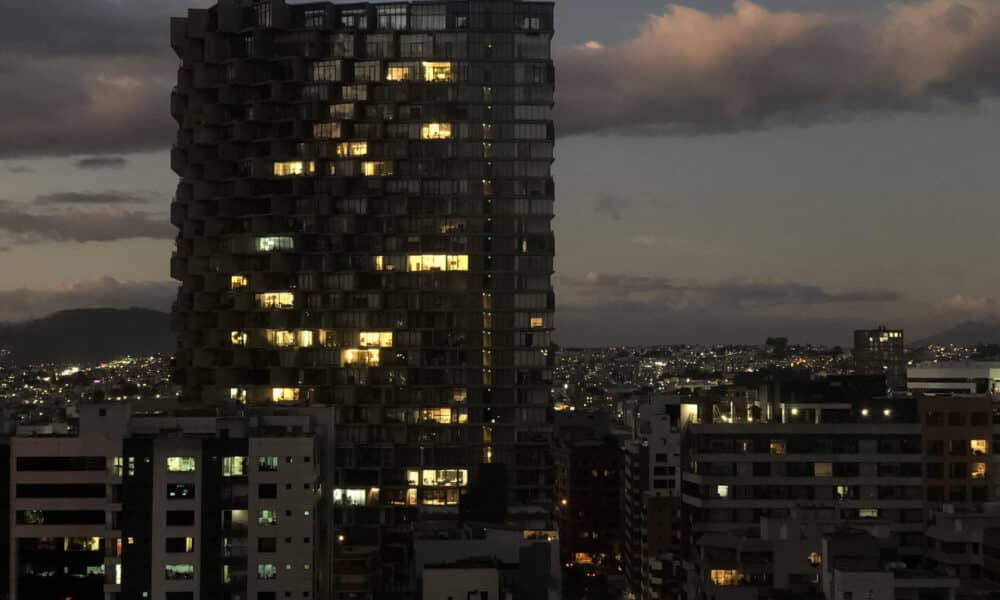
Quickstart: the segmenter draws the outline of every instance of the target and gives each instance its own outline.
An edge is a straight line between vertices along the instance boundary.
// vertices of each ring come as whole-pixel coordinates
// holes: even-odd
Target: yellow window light
[[[423,125],[421,129],[421,137],[425,140],[433,140],[452,139],[452,125],[449,123],[429,123]]]

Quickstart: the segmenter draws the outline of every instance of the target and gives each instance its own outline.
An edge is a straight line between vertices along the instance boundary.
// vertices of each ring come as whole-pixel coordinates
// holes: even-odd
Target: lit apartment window
[[[716,485],[716,495],[720,498],[727,498],[729,495],[729,485]]]
[[[224,477],[233,477],[244,476],[246,473],[245,467],[247,458],[243,456],[227,456],[223,458],[223,466],[222,473]]]
[[[258,515],[258,525],[277,525],[277,515],[276,511],[268,509],[260,509]]]
[[[169,580],[190,580],[194,579],[194,565],[188,564],[165,564],[165,578]]]
[[[247,390],[244,388],[230,388],[229,392],[230,400],[237,402],[241,404],[246,404],[247,400]]]
[[[304,348],[313,346],[314,341],[314,333],[310,330],[300,330],[296,332],[298,346]]]
[[[436,271],[469,271],[469,259],[467,255],[412,255],[408,257],[407,270],[411,272]]]
[[[337,156],[342,157],[353,157],[366,156],[368,153],[368,144],[365,140],[360,142],[344,142],[337,145]]]
[[[534,329],[535,328],[544,328],[545,326],[543,317],[532,317],[530,320],[530,327]]]
[[[232,330],[230,340],[233,346],[247,346],[248,335],[246,332],[238,331],[233,331]]]
[[[295,332],[282,330],[267,330],[266,334],[268,343],[270,345],[280,347],[290,347],[295,345],[296,341],[296,337]]]
[[[274,472],[278,470],[278,456],[260,456],[258,459],[258,470],[262,472]]]
[[[459,502],[459,490],[455,489],[424,489],[420,491],[421,504],[432,506],[456,506]]]
[[[114,456],[112,463],[112,472],[113,476],[117,478],[121,478],[123,474],[124,462],[123,457],[119,456]]]
[[[325,347],[333,347],[337,346],[337,339],[336,332],[332,330],[319,330],[316,337],[318,345]]]
[[[465,469],[424,469],[421,473],[421,484],[426,487],[464,487],[467,482],[468,471]]]
[[[377,366],[380,362],[380,350],[376,349],[346,349],[342,351],[342,361],[343,365],[362,365]]]
[[[870,508],[863,508],[859,510],[859,518],[863,519],[874,518],[879,518],[879,513],[878,509]]]
[[[429,123],[423,125],[421,129],[421,138],[427,140],[433,140],[450,139],[452,136],[452,125],[448,123]]]
[[[290,250],[294,249],[294,238],[287,236],[270,236],[256,239],[255,246],[256,251],[261,252],[271,252],[285,250]]]
[[[266,309],[289,309],[294,307],[294,294],[290,292],[269,292],[256,295],[258,307]]]
[[[102,539],[99,537],[72,537],[63,539],[64,551],[70,552],[75,551],[83,551],[92,552],[99,551]]]
[[[341,124],[338,122],[327,122],[323,123],[313,123],[313,138],[330,139],[341,138]]]
[[[454,74],[451,62],[423,62],[424,80],[430,82],[447,82],[454,81]]]
[[[977,462],[971,464],[970,475],[971,479],[985,479],[987,474],[987,466],[985,462]]]
[[[278,570],[276,565],[272,564],[257,564],[257,580],[271,580],[277,578]]]
[[[728,569],[712,569],[710,572],[710,579],[712,583],[718,586],[736,586],[741,584],[745,577],[739,571]]]
[[[833,477],[833,470],[832,463],[826,462],[818,462],[814,464],[814,477]]]
[[[463,388],[455,388],[452,393],[452,401],[456,403],[464,403],[467,399],[467,389]]]
[[[393,332],[360,332],[360,348],[385,348],[393,346]]]
[[[419,66],[415,63],[389,63],[387,70],[386,80],[391,82],[408,81],[418,80]]]
[[[786,454],[786,446],[784,441],[778,440],[772,440],[770,443],[770,453],[773,455],[782,455]]]
[[[365,489],[334,489],[333,494],[333,500],[334,504],[342,505],[357,506],[365,505],[367,497],[367,493]]]
[[[277,388],[272,388],[272,402],[278,403],[285,402],[297,402],[299,399],[299,388],[275,387]]]
[[[168,472],[194,472],[196,469],[196,461],[195,457],[185,456],[172,456],[167,458],[166,463]]]
[[[241,275],[232,275],[230,281],[230,289],[237,289],[244,288],[248,286],[248,280],[245,276]]]
[[[446,425],[456,424],[464,424],[468,422],[468,418],[467,411],[463,409],[439,408],[434,408],[430,409],[421,409],[418,413],[418,421],[424,423],[428,422]]]
[[[371,177],[388,177],[393,175],[393,165],[391,161],[364,161],[362,164],[362,172],[364,176]]]
[[[273,165],[273,174],[278,177],[291,176],[296,176],[315,173],[315,162],[311,161],[286,161],[282,162],[275,162]]]
[[[971,453],[974,455],[983,455],[987,453],[988,449],[988,444],[986,440],[980,439],[974,439],[969,441]]]

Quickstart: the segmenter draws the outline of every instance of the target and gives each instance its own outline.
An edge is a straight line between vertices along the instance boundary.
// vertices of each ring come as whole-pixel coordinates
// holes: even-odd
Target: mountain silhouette
[[[126,355],[139,356],[174,352],[175,341],[169,325],[170,317],[168,313],[147,309],[132,308],[128,309],[78,309],[62,311],[34,320],[11,323],[0,323],[0,347],[11,353],[3,358],[5,363],[30,364],[56,362],[97,362]]]

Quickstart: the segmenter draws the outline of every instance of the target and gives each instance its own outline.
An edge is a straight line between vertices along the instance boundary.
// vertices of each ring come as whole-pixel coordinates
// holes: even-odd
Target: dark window
[[[940,456],[944,454],[944,440],[928,440],[927,445],[927,454],[933,456]]]
[[[276,600],[277,597],[275,592],[257,592],[257,600]]]
[[[89,524],[105,524],[106,516],[103,510],[96,511],[74,510],[21,510],[16,512],[16,523],[22,525],[66,525]]]
[[[925,421],[927,425],[935,426],[939,426],[944,424],[944,413],[939,411],[927,411]]]
[[[181,537],[168,537],[165,541],[165,551],[169,553],[184,553],[193,552],[193,540],[189,541],[191,538]]]
[[[257,546],[258,552],[267,553],[271,553],[276,552],[277,546],[277,538],[258,538],[258,542]]]
[[[56,457],[44,456],[38,457],[22,456],[16,458],[16,471],[100,471],[106,468],[106,457]]]
[[[971,414],[971,425],[981,426],[990,424],[990,415],[986,412],[975,412]]]
[[[16,497],[21,498],[102,498],[106,496],[106,486],[102,484],[16,484]]]
[[[944,476],[944,463],[934,462],[932,463],[926,463],[926,477],[930,479],[942,479]]]
[[[258,497],[265,499],[273,499],[277,498],[277,484],[259,484],[258,489]]]
[[[183,511],[173,510],[166,513],[166,524],[169,526],[187,526],[194,525],[195,521],[195,511]]]
[[[166,592],[165,597],[166,600],[194,600],[194,592],[185,592]]]
[[[167,499],[195,499],[195,484],[167,484]]]
[[[754,462],[753,465],[753,476],[770,476],[771,472],[771,464],[764,462]]]
[[[948,412],[948,426],[959,426],[964,425],[965,421],[965,415],[960,412]]]

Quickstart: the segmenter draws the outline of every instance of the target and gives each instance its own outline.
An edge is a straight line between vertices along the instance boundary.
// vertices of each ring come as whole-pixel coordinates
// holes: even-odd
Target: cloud
[[[25,174],[34,173],[37,171],[35,169],[29,166],[25,165],[16,165],[6,165],[0,166],[0,172],[4,172],[10,174]]]
[[[894,301],[899,299],[899,294],[889,291],[843,291],[829,290],[821,286],[789,282],[778,283],[729,281],[709,283],[692,281],[684,282],[662,277],[639,276],[616,274],[603,274],[591,272],[582,278],[559,277],[561,283],[572,288],[582,297],[616,297],[659,305],[669,298],[675,299],[670,304],[687,309],[712,304],[747,307],[785,305],[807,305]]]
[[[134,194],[117,191],[108,191],[101,193],[61,192],[35,196],[33,204],[42,206],[49,205],[93,205],[130,204],[145,204],[149,202],[149,198]]]
[[[183,16],[189,6],[209,6],[212,0],[35,0],[17,3],[17,9],[5,11],[0,28],[0,156],[61,156],[75,154],[115,154],[167,148],[177,130],[169,111],[170,91],[175,82],[178,61],[169,44],[169,16]]]
[[[599,215],[615,221],[621,221],[625,210],[628,207],[629,203],[626,199],[613,197],[608,195],[600,197],[595,208],[595,213]]]
[[[638,36],[616,47],[591,44],[557,50],[557,126],[562,135],[595,132],[671,133],[699,133],[758,128],[783,123],[810,123],[872,112],[928,109],[944,103],[973,103],[1000,92],[1000,4],[994,0],[930,0],[912,4],[895,3],[879,18],[827,14],[770,11],[746,0],[736,0],[730,13],[716,15],[680,5],[670,6],[665,14],[650,17]]]
[[[117,207],[105,207],[99,210],[85,211],[69,208],[43,213],[34,213],[23,210],[12,203],[0,203],[0,231],[10,234],[20,241],[70,241],[75,242],[108,241],[136,238],[172,239],[176,234],[175,229],[169,222],[151,219],[146,213],[133,212]]]
[[[176,297],[177,283],[168,281],[141,282],[129,281],[118,281],[110,276],[98,279],[78,282],[63,287],[50,289],[22,289],[0,291],[0,321],[15,321],[40,317],[62,310],[77,308],[126,308],[135,307],[168,310]]]
[[[668,250],[702,254],[713,254],[717,253],[716,249],[708,246],[700,241],[676,237],[668,235],[643,233],[633,235],[629,240],[636,245],[651,250]]]
[[[813,284],[793,282],[718,281],[684,281],[661,277],[649,277],[615,274],[590,273],[583,277],[557,276],[557,321],[556,342],[566,345],[701,343],[761,343],[767,336],[788,335],[801,342],[845,343],[853,329],[885,316],[895,316],[903,299],[897,292],[881,290],[839,290]]]
[[[116,156],[107,156],[105,157],[89,157],[77,160],[74,164],[76,168],[83,170],[120,169],[124,168],[128,161],[125,158]]]

